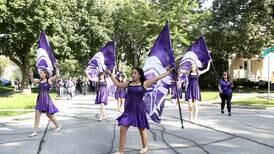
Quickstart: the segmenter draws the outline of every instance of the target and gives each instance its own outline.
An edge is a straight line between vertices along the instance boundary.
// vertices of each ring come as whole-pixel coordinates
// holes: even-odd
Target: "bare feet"
[[[63,126],[59,126],[53,131],[56,133],[60,131],[62,127]]]
[[[103,120],[105,120],[107,118],[106,114],[102,119]]]
[[[28,136],[31,137],[37,136],[37,132],[34,132],[30,135]]]
[[[144,147],[146,148],[142,148],[139,152],[141,154],[143,154],[147,152],[148,151],[148,147]]]

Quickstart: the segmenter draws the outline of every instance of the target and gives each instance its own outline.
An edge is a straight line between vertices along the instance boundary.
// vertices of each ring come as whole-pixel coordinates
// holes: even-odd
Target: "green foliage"
[[[121,4],[116,10],[113,14],[114,26],[114,37],[117,42],[118,46],[118,59],[126,59],[128,64],[137,65],[141,65],[144,59],[149,52],[150,47],[152,46],[167,20],[170,22],[171,28],[171,35],[173,44],[173,48],[176,56],[181,57],[183,53],[182,54],[182,49],[184,49],[191,44],[191,42],[198,38],[197,37],[201,35],[201,28],[205,25],[204,20],[211,14],[207,11],[201,10],[198,2],[189,0],[171,0],[167,1],[163,0],[160,0],[156,2],[144,0],[139,0],[135,1],[129,0]]]
[[[75,59],[81,62],[82,67],[86,65],[90,57],[106,42],[110,40],[112,31],[111,12],[107,11],[110,6],[103,2],[92,0],[86,1],[82,0],[78,1],[74,0],[46,0],[37,1],[29,0],[23,0],[11,1],[7,0],[0,3],[0,53],[9,57],[13,62],[19,66],[23,74],[23,80],[26,86],[27,82],[27,78],[29,67],[35,65],[35,55],[37,48],[37,43],[39,35],[42,30],[46,31],[54,53],[61,62],[67,59]]]
[[[273,29],[274,22],[273,17],[273,1],[265,0],[235,0],[231,1],[223,0],[215,0],[213,3],[213,16],[212,20],[210,24],[211,30],[208,36],[213,53],[218,53],[222,59],[226,59],[233,53],[239,54],[245,57],[250,57],[256,54],[260,54],[262,51],[262,49],[270,45],[270,40],[273,40],[274,28]]]
[[[27,79],[28,70],[30,67],[31,61],[34,61],[34,52],[37,48],[37,42],[39,35],[42,30],[46,30],[49,36],[55,32],[63,32],[61,25],[62,18],[66,17],[65,15],[66,11],[64,2],[60,3],[52,0],[46,1],[19,0],[15,1],[10,1],[6,0],[8,1],[3,1],[0,5],[0,35],[1,33],[0,42],[0,53],[9,57],[13,62],[19,66],[22,71],[23,75],[23,86],[26,86],[28,84]],[[63,39],[58,41],[63,42]]]
[[[106,0],[102,1],[94,0],[42,0],[38,1],[28,0],[18,0],[14,1],[4,0],[0,0],[0,54],[8,56],[13,62],[19,66],[23,75],[23,80],[27,82],[27,74],[28,70],[31,66],[35,66],[35,55],[37,48],[37,42],[41,31],[44,30],[47,34],[53,50],[62,67],[61,70],[63,75],[68,74],[73,75],[82,75],[89,59],[108,41],[113,40],[117,42],[117,56],[118,64],[125,63],[129,66],[141,66],[145,59],[148,53],[167,20],[170,22],[171,30],[171,36],[176,59],[180,60],[189,45],[201,35],[205,34],[216,67],[217,74],[227,69],[227,65],[225,62],[232,53],[238,53],[246,57],[248,57],[261,52],[263,48],[271,46],[270,40],[273,40],[273,1],[269,0],[216,0],[214,1],[212,10],[205,10],[201,9],[201,1],[185,0],[159,0],[155,1],[141,0]],[[202,77],[201,81],[207,86],[215,84],[215,74],[212,70],[207,76]],[[127,68],[129,74],[131,69]]]
[[[64,61],[59,65],[61,65],[60,69],[61,75],[63,78],[74,77],[81,75],[79,76],[85,76],[85,71],[85,67],[81,67],[83,66],[76,60],[70,60],[68,59]]]
[[[273,5],[273,1],[267,0],[229,0],[231,1],[223,0],[216,0],[213,2],[212,15],[207,22],[208,25],[205,34],[208,42],[208,46],[212,53],[211,53],[217,74],[211,71],[208,75],[202,78],[202,83],[207,83],[216,86],[216,78],[219,78],[221,73],[228,70],[228,60],[231,55],[235,53],[240,55],[246,58],[250,58],[256,54],[260,55],[263,49],[271,45],[271,40],[273,40],[274,34]]]

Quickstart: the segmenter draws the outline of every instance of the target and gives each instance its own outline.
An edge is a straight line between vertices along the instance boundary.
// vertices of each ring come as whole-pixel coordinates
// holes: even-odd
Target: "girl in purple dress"
[[[61,127],[53,115],[53,114],[58,112],[58,110],[53,103],[51,98],[49,94],[50,88],[53,82],[57,80],[59,77],[59,72],[57,66],[56,69],[56,75],[52,77],[49,78],[49,72],[45,69],[43,69],[39,72],[40,76],[40,80],[35,80],[33,77],[33,72],[30,71],[29,74],[30,78],[32,83],[39,83],[39,93],[37,97],[36,105],[35,110],[36,110],[35,115],[35,120],[33,133],[30,135],[28,136],[31,137],[36,136],[37,134],[38,129],[40,120],[41,113],[46,113],[47,117],[52,121],[56,128],[54,132],[59,132],[61,128]]]
[[[145,80],[144,71],[140,68],[134,68],[132,72],[132,80],[130,81],[120,82],[113,76],[109,70],[107,70],[107,72],[110,76],[115,85],[119,88],[127,88],[127,92],[125,102],[125,110],[120,117],[117,118],[120,129],[119,150],[118,154],[123,154],[125,146],[126,140],[127,131],[130,126],[136,127],[138,128],[140,133],[143,146],[139,153],[144,153],[148,151],[148,144],[147,146],[148,139],[147,130],[145,129],[149,129],[149,126],[145,109],[145,105],[143,99],[143,97],[148,87],[152,86],[152,84],[165,77],[171,73],[172,69],[156,77],[149,80]]]
[[[177,94],[178,94],[179,101],[181,98],[182,100],[182,83],[183,83],[181,79],[178,77],[177,80],[177,93],[176,91],[176,83],[175,81],[173,82],[171,87],[172,99],[172,103],[176,102],[176,105],[178,105],[177,102]]]
[[[107,84],[104,73],[102,72],[100,72],[98,77],[99,77],[97,84],[97,90],[96,95],[95,104],[100,104],[101,109],[100,110],[99,121],[101,121],[107,117],[106,115],[105,106],[107,105],[108,97]]]
[[[120,110],[124,102],[125,97],[126,93],[126,89],[124,88],[118,88],[117,86],[115,94],[115,98],[117,101],[117,106],[118,110]],[[124,76],[123,74],[119,74],[118,76],[118,80],[119,82],[123,82],[124,80]]]
[[[232,94],[232,90],[233,84],[228,75],[226,71],[225,73],[224,71],[222,79],[219,82],[218,89],[219,87],[220,97],[222,102],[221,103],[221,113],[224,114],[225,101],[227,104],[228,116],[231,116],[231,104]]]
[[[208,63],[207,68],[201,71],[199,71],[195,63],[193,63],[192,62],[190,71],[188,75],[188,81],[185,96],[185,100],[189,102],[188,104],[189,114],[189,119],[190,121],[197,120],[198,116],[198,101],[201,101],[201,94],[198,80],[200,75],[203,74],[209,70],[211,61],[211,59]]]

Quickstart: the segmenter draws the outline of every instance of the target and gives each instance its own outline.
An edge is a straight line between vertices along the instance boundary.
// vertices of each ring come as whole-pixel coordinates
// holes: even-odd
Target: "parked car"
[[[11,81],[8,80],[0,77],[0,85],[5,86],[10,86],[11,85]]]

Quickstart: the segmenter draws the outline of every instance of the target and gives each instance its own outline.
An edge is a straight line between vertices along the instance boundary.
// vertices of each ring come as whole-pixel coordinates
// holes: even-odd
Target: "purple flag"
[[[166,66],[170,65],[174,67],[175,67],[175,62],[170,36],[169,24],[167,22],[164,28],[161,32],[153,46],[145,63],[144,68],[146,79],[150,79],[154,77],[156,77],[165,72],[166,72]],[[160,80],[151,87],[148,88],[146,93],[144,97],[144,101],[146,106],[146,110],[149,115],[154,122],[160,123],[161,119],[160,117],[162,113],[164,107],[165,97],[167,94],[169,88],[173,79],[171,76],[168,76]]]
[[[37,57],[36,66],[39,72],[40,72],[41,69],[47,69],[49,73],[50,76],[52,76],[54,68],[56,61],[56,60],[53,54],[51,47],[47,38],[45,32],[41,32],[39,40],[39,43],[37,53]]]
[[[185,70],[189,71],[191,67],[191,63],[195,63],[199,70],[202,70],[206,68],[211,57],[208,51],[207,45],[203,36],[201,36],[188,50],[183,57],[180,63],[179,71],[180,70]],[[186,74],[181,74],[181,78],[183,81],[186,77]]]
[[[116,62],[115,59],[115,42],[109,42],[104,46],[106,47],[101,48],[99,52],[97,52],[89,62],[86,71],[87,74],[92,81],[96,81],[98,80],[98,76],[99,72],[103,72],[106,68],[110,70],[111,71],[113,70]]]
[[[163,67],[170,65],[173,67],[175,67],[175,61],[173,52],[172,45],[170,37],[170,29],[168,21],[158,37],[156,41],[151,49],[151,50],[148,56],[150,57],[155,56],[161,59],[160,60],[160,61]]]

